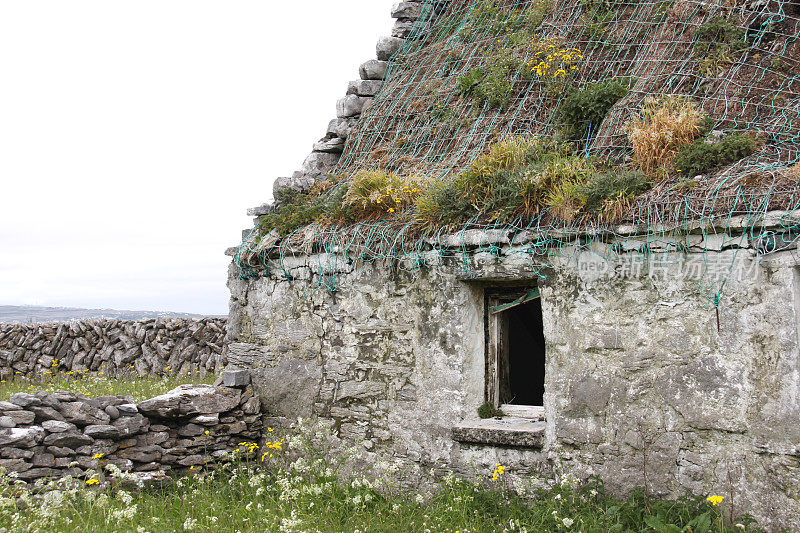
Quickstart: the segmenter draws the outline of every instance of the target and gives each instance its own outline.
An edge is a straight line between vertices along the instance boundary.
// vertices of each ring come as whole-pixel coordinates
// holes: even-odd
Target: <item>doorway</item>
[[[487,292],[487,399],[496,406],[508,411],[520,411],[511,406],[543,407],[545,364],[545,341],[541,300],[538,289],[529,287],[522,289],[498,289]]]

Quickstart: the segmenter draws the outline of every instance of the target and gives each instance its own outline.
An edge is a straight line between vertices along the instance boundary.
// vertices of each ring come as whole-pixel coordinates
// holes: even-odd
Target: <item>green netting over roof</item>
[[[696,97],[714,121],[714,127],[760,133],[770,139],[769,147],[742,165],[769,168],[796,162],[800,137],[800,87],[797,2],[773,1],[753,12],[740,3],[734,8],[715,6],[713,2],[665,1],[566,0],[554,4],[538,26],[539,13],[548,9],[541,1],[455,1],[437,13],[431,2],[403,48],[393,57],[385,86],[353,132],[335,173],[347,174],[362,168],[396,168],[402,171],[444,175],[469,163],[499,134],[548,134],[559,128],[558,108],[564,96],[563,85],[578,87],[605,79],[631,77],[637,81],[628,96],[613,108],[602,124],[590,124],[593,139],[586,148],[590,153],[612,151],[621,156],[630,150],[622,125],[635,113],[649,94],[677,93]],[[476,69],[489,68],[503,60],[518,68],[511,76],[514,85],[502,106],[493,107],[459,95],[459,80]],[[713,50],[704,62],[708,46],[697,35],[698,28],[719,17],[740,29],[747,44],[741,51]],[[531,72],[542,57],[536,53],[550,44],[557,50],[576,50],[580,56],[558,80],[549,75],[541,77]]]
[[[757,152],[707,176],[687,189],[665,179],[636,200],[625,220],[648,245],[675,241],[675,235],[712,231],[731,241],[757,238],[766,212],[777,209],[787,212],[778,234],[797,234],[794,214],[800,200],[796,162],[800,159],[800,6],[797,0],[768,0],[713,2],[686,0],[646,1],[592,0],[546,2],[541,0],[450,1],[428,0],[408,40],[392,59],[383,88],[353,128],[334,174],[340,188],[359,170],[378,169],[442,180],[457,173],[486,150],[492,141],[505,135],[560,135],[566,126],[559,111],[569,92],[608,80],[625,80],[631,90],[597,123],[581,124],[578,151],[626,165],[633,155],[624,125],[652,95],[677,94],[694,99],[710,117],[710,129],[746,133],[762,139]],[[312,225],[284,238],[254,233],[243,243],[236,260],[246,278],[273,271],[286,272],[285,257],[321,252],[332,264],[320,269],[334,273],[337,261],[390,259],[413,270],[424,268],[423,253],[447,250],[445,232],[421,235],[413,220],[388,218],[342,227]],[[622,237],[613,225],[560,220],[545,213],[500,224],[477,216],[458,230],[536,234],[521,251],[539,265],[581,233],[610,243]],[[709,299],[717,306],[724,287],[724,279],[709,287]],[[709,219],[736,221],[737,231],[723,223],[698,224]],[[320,285],[335,290],[335,283],[320,275]],[[498,252],[494,243],[469,250]]]

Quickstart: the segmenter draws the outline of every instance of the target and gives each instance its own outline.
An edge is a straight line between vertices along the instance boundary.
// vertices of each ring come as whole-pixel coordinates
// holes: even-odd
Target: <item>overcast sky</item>
[[[376,39],[390,32],[392,0],[299,1],[239,0],[0,0],[0,264],[0,304],[93,307],[227,314],[228,305],[226,248],[237,244],[242,230],[253,222],[244,211],[269,199],[273,179],[297,169],[335,114],[335,101],[345,93],[347,81],[358,77],[358,64],[374,56]]]

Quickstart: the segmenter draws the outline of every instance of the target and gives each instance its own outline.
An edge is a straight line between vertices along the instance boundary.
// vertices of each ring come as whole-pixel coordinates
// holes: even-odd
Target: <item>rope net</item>
[[[428,0],[404,45],[392,58],[382,90],[353,127],[340,160],[329,181],[316,193],[327,198],[343,191],[360,172],[378,171],[439,181],[450,180],[486,152],[494,141],[510,136],[556,138],[568,141],[580,157],[618,167],[634,167],[638,156],[630,136],[631,124],[657,96],[674,95],[695,103],[705,119],[704,132],[724,131],[726,136],[739,133],[757,140],[756,149],[697,178],[664,171],[652,180],[652,187],[630,199],[616,224],[584,218],[557,217],[548,209],[500,219],[481,211],[457,227],[422,228],[412,214],[388,212],[347,224],[316,221],[286,235],[255,230],[243,243],[235,259],[245,278],[276,272],[291,278],[288,258],[318,254],[318,285],[333,291],[339,263],[387,259],[413,273],[425,268],[425,254],[464,256],[457,264],[469,271],[468,253],[525,253],[534,265],[546,265],[548,257],[576,247],[589,249],[593,240],[612,244],[604,254],[608,260],[620,256],[613,243],[630,236],[630,230],[619,231],[620,221],[632,227],[648,249],[674,244],[692,233],[720,236],[724,249],[765,238],[773,249],[798,232],[795,214],[800,198],[800,41],[800,4],[795,0],[712,1],[534,0]],[[589,100],[578,119],[563,111],[572,95],[613,82],[626,89],[600,114],[590,112],[598,100]],[[495,236],[523,234],[535,235],[516,251],[500,252]],[[485,234],[473,240],[479,244],[453,252],[449,235],[468,232]],[[709,300],[717,308],[725,285],[725,276],[709,282]],[[761,229],[768,211],[782,210],[784,214],[769,233]],[[578,235],[593,237],[576,241]]]

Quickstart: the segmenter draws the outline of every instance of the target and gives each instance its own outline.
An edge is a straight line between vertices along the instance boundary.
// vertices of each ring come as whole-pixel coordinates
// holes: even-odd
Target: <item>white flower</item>
[[[415,501],[419,504],[421,504],[424,502],[424,498],[421,494],[417,494],[415,497]]]
[[[571,527],[574,523],[574,520],[573,520],[569,518],[564,518],[563,517],[562,522],[567,528]]]
[[[189,518],[188,516],[183,525],[184,530],[193,530],[197,525],[197,520],[190,517]]]

